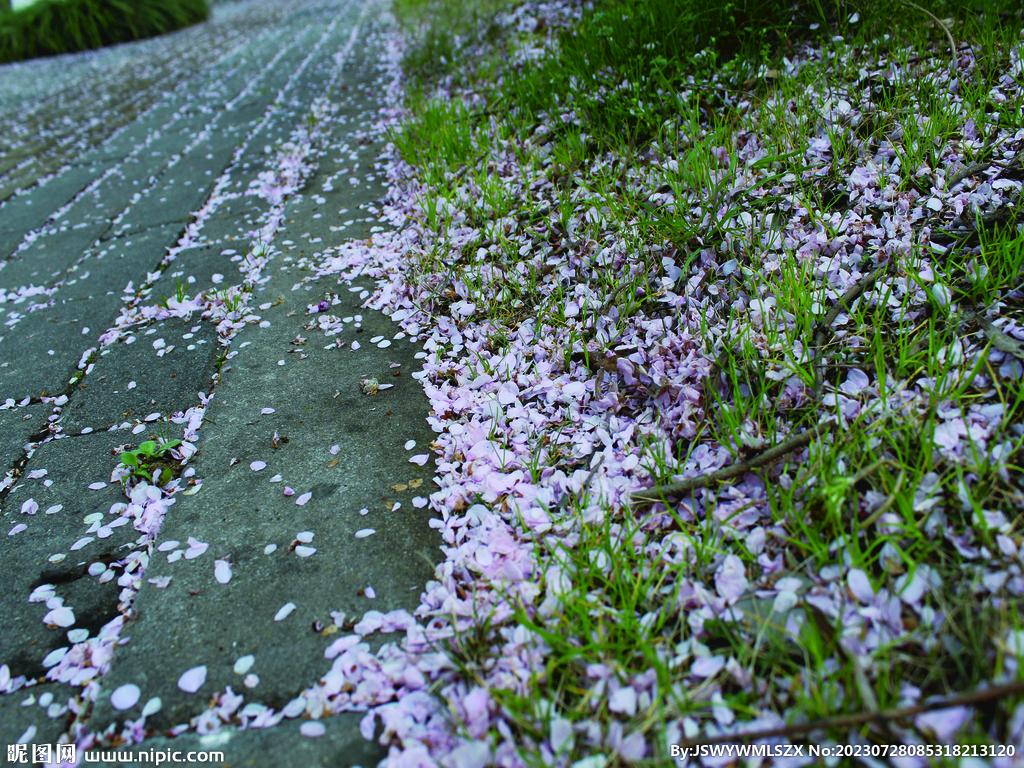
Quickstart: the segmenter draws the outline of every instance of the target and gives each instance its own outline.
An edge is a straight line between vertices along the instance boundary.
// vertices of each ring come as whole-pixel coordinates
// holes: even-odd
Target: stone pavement
[[[230,686],[248,702],[280,709],[331,668],[323,653],[339,621],[343,632],[367,610],[414,609],[439,557],[439,539],[412,497],[430,493],[432,468],[409,462],[411,454],[429,453],[428,401],[414,378],[419,347],[382,314],[359,308],[373,283],[322,278],[300,285],[310,274],[303,259],[348,239],[367,239],[378,227],[375,202],[386,191],[372,164],[381,146],[364,136],[378,109],[380,51],[369,34],[381,11],[353,0],[249,0],[221,6],[207,25],[116,49],[0,68],[3,197],[0,213],[0,472],[7,471],[0,542],[0,665],[36,684],[0,696],[0,742],[56,743],[76,722],[95,732],[141,717],[143,704],[158,696],[163,706],[146,720],[146,749],[220,749],[229,765],[374,765],[384,754],[358,734],[358,713],[329,718],[323,738],[300,736],[300,720],[287,719],[272,728],[167,737],[166,732],[208,710],[211,696]],[[199,405],[209,398],[186,475],[153,541],[120,515],[129,499],[112,476],[121,451],[151,437],[182,437],[183,414]],[[242,193],[265,178],[322,95],[338,106],[316,148],[303,186],[288,198],[256,284],[241,268],[254,231],[273,227],[276,201]],[[224,348],[215,323],[197,316],[154,319],[131,326],[105,346],[121,312],[216,290],[228,301],[239,285],[252,291],[246,321]],[[62,655],[110,647],[114,654],[94,705],[78,713],[66,706],[83,688],[45,677]],[[306,307],[334,294],[330,313],[350,319],[331,345],[310,322]],[[110,693],[128,683],[140,687],[139,704],[118,712]],[[202,664],[207,682],[193,695],[178,689],[180,675]],[[144,577],[126,575],[116,566],[149,551]],[[103,628],[125,613],[120,639],[103,641]],[[360,382],[371,377],[394,385],[367,397]],[[301,532],[312,533],[312,557],[293,552]],[[231,563],[230,582],[215,579],[215,559]],[[252,655],[248,684],[235,671],[237,659]],[[74,624],[52,619],[61,602],[74,614]],[[189,225],[201,224],[182,251],[176,247]],[[193,560],[190,539],[210,546]],[[130,611],[123,600],[138,587]],[[275,622],[289,602],[295,610]]]

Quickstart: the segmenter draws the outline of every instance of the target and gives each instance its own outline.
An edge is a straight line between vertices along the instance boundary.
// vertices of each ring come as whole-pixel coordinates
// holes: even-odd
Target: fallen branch
[[[1001,168],[1005,170],[1011,170],[1017,166],[1024,162],[1024,148],[1016,153],[1010,160],[1005,163],[1000,163],[994,160],[972,163],[968,165],[949,179],[946,185],[946,189],[949,190],[954,186],[969,177],[973,176],[986,170],[993,165]]]
[[[689,740],[680,744],[681,749],[725,743],[746,742],[776,737],[791,737],[806,734],[816,730],[843,729],[871,722],[882,724],[928,712],[962,706],[970,706],[1016,694],[1024,693],[1024,683],[1016,682],[913,706],[881,711],[839,716],[758,731],[730,734],[704,739]]]
[[[806,430],[796,436],[766,450],[757,456],[709,474],[690,478],[677,482],[634,493],[630,496],[633,502],[652,502],[661,501],[665,496],[683,493],[744,474],[751,470],[771,463],[783,456],[807,445],[815,439],[829,431],[836,425],[832,421]]]

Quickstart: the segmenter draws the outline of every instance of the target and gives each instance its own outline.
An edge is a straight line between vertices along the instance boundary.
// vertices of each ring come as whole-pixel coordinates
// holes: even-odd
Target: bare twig
[[[843,729],[874,722],[884,725],[891,721],[915,716],[919,714],[961,706],[970,706],[1013,695],[1024,693],[1024,683],[1018,682],[993,687],[922,704],[894,709],[839,716],[747,733],[736,733],[704,739],[689,740],[680,744],[681,749],[723,743],[746,742],[776,737],[793,737],[824,729]]]
[[[957,173],[947,181],[946,188],[948,190],[965,179],[969,177],[973,176],[986,170],[993,165],[1007,170],[1011,170],[1024,162],[1024,148],[1005,163],[1001,163],[991,159],[987,161],[972,163],[967,166]]]
[[[661,501],[663,497],[683,493],[744,474],[748,471],[771,463],[783,456],[807,445],[815,439],[829,431],[836,425],[831,421],[806,430],[796,436],[766,450],[757,456],[709,474],[690,478],[677,482],[634,493],[630,496],[633,502],[644,502]]]

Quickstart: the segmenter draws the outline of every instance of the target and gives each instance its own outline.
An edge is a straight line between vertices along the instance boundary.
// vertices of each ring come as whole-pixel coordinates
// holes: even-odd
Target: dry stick
[[[1024,161],[1024,148],[1015,154],[1011,159],[1004,164],[991,159],[987,161],[979,162],[970,164],[949,179],[946,185],[946,189],[949,190],[954,186],[969,177],[982,172],[994,165],[1005,170],[1010,170],[1019,165]]]
[[[760,731],[731,734],[704,739],[691,740],[681,743],[680,748],[691,748],[701,746],[742,741],[746,742],[780,736],[785,737],[797,736],[821,729],[835,729],[861,725],[871,722],[884,723],[928,712],[960,706],[971,706],[1007,696],[1024,693],[1024,683],[1016,682],[913,706],[874,712],[825,718],[806,723],[789,725]]]
[[[709,474],[690,478],[677,482],[634,493],[630,496],[633,502],[662,501],[661,497],[683,493],[723,480],[741,475],[752,469],[768,464],[789,453],[807,445],[815,439],[834,428],[834,422],[827,422],[806,430],[796,436],[766,450],[757,456]]]
[[[860,281],[849,289],[832,308],[820,324],[813,338],[813,347],[815,351],[814,368],[816,400],[821,400],[823,379],[822,356],[821,350],[831,325],[841,312],[845,310],[888,269],[888,265],[883,265],[870,272]]]

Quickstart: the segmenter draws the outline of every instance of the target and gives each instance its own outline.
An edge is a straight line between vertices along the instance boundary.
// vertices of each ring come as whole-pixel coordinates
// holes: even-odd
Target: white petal
[[[141,694],[139,687],[133,684],[126,684],[115,689],[111,695],[110,702],[112,707],[117,710],[121,711],[129,709],[135,706],[139,699]]]
[[[366,529],[361,529],[355,533],[355,537],[361,539],[375,534],[375,529],[369,528],[364,528]]]
[[[215,560],[215,579],[221,584],[228,584],[232,578],[231,563],[223,559]]]
[[[299,729],[302,735],[309,738],[317,738],[323,736],[326,732],[326,728],[321,722],[310,721],[302,724]]]
[[[277,622],[281,621],[291,614],[296,608],[295,604],[291,602],[288,602],[275,614],[274,621]]]
[[[160,711],[162,707],[162,701],[160,697],[153,697],[147,701],[142,710],[142,717],[148,717]]]
[[[191,669],[182,674],[177,683],[178,688],[187,693],[194,693],[205,684],[207,673],[207,667],[203,665]]]

